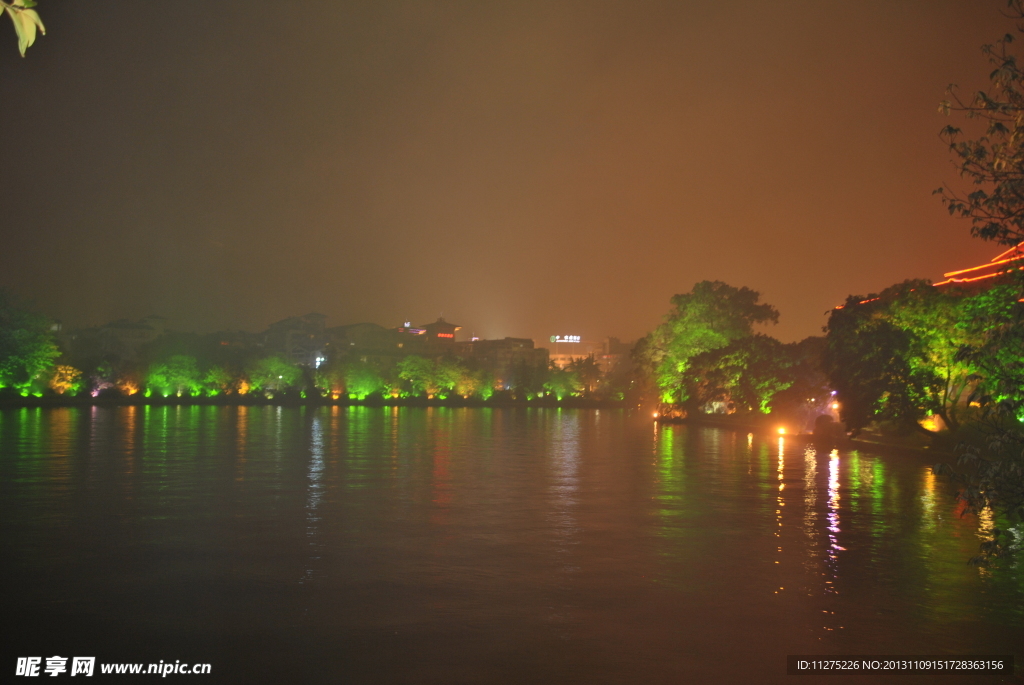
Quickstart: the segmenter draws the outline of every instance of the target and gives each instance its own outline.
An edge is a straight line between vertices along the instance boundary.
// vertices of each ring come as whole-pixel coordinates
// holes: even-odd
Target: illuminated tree
[[[229,391],[235,380],[234,376],[224,367],[218,365],[214,365],[209,367],[203,376],[201,385],[210,396],[218,395]]]
[[[397,366],[398,377],[409,384],[412,394],[419,395],[433,396],[438,390],[435,374],[435,366],[433,362],[417,355],[409,355],[401,360]]]
[[[436,362],[435,373],[435,378],[440,397],[445,398],[459,386],[467,378],[468,370],[455,359],[443,359]]]
[[[363,400],[370,395],[385,390],[385,381],[378,372],[370,365],[361,361],[354,361],[345,365],[344,374],[344,382],[345,390],[351,399]]]
[[[589,394],[596,392],[603,376],[602,371],[593,354],[574,359],[567,365],[567,369],[576,374],[582,392]]]
[[[634,350],[634,359],[656,382],[663,402],[679,402],[687,399],[682,380],[691,358],[700,353],[723,347],[733,340],[753,334],[754,323],[777,323],[780,313],[771,305],[759,302],[760,294],[745,287],[738,289],[719,281],[702,281],[694,286],[690,293],[676,295],[671,298],[672,308],[663,323],[641,341]]]
[[[875,419],[890,420],[920,431],[932,432],[920,426],[920,420],[933,413],[941,417],[946,426],[955,430],[960,426],[966,400],[978,378],[978,363],[962,353],[964,349],[984,345],[988,336],[1010,320],[1016,307],[1017,289],[1011,286],[1000,286],[978,294],[968,294],[953,288],[936,289],[925,281],[906,281],[867,298],[851,296],[843,308],[832,311],[828,324],[823,367],[840,400],[842,418],[855,432]]]
[[[12,0],[8,2],[4,0],[0,0],[0,5],[11,19],[18,39],[18,45],[20,53],[24,58],[27,48],[34,43],[37,31],[45,36],[45,29],[36,11],[31,8],[36,6],[36,2],[32,0]]]
[[[173,394],[180,396],[186,394],[198,395],[202,391],[203,385],[197,362],[194,357],[187,355],[174,355],[166,362],[152,365],[146,377],[146,385],[152,390],[166,396]]]
[[[302,379],[302,373],[296,366],[280,355],[275,355],[258,360],[250,365],[247,371],[248,380],[250,387],[250,391],[261,391],[271,394],[284,391],[295,386]]]
[[[53,371],[48,384],[51,389],[56,393],[60,395],[73,395],[78,393],[82,389],[83,383],[83,376],[81,371],[69,365],[62,364],[54,367]]]
[[[543,393],[550,373],[550,366],[546,363],[531,364],[521,358],[512,364],[502,380],[503,389],[511,390],[514,396],[520,399],[527,399]]]
[[[773,397],[793,384],[791,369],[794,362],[785,345],[770,336],[754,335],[736,339],[723,347],[698,354],[691,358],[683,379],[689,399],[690,411],[713,402],[731,403],[736,411],[768,414]]]
[[[580,396],[585,388],[578,372],[568,366],[564,368],[560,368],[552,362],[549,367],[548,377],[543,386],[546,391],[554,395],[559,401],[568,396]]]
[[[24,394],[41,391],[48,381],[53,362],[60,354],[52,335],[47,319],[24,308],[15,305],[4,292],[0,290],[0,388],[12,387]]]

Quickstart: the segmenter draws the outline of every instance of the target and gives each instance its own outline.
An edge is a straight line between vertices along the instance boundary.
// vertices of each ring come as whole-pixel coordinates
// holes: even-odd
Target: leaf
[[[35,42],[37,28],[40,33],[45,34],[45,28],[36,11],[29,8],[36,4],[32,0],[15,0],[5,8],[6,13],[11,17],[18,39],[20,54],[24,57],[27,49]]]

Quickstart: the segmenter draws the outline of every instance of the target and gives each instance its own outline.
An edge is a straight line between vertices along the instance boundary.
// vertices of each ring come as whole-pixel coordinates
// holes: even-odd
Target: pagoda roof
[[[943,274],[945,280],[932,284],[936,286],[972,283],[1010,273],[1017,270],[1024,270],[1024,246],[1023,242],[999,254],[987,263],[976,266],[949,272]]]

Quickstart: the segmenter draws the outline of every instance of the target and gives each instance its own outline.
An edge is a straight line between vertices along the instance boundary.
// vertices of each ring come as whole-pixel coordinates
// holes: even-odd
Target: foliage
[[[14,303],[4,292],[0,290],[0,388],[12,387],[26,394],[32,389],[36,390],[47,382],[51,366],[60,353],[55,343],[46,318]]]
[[[549,368],[548,378],[543,385],[544,389],[555,396],[559,401],[568,396],[577,396],[583,393],[584,385],[577,370],[573,368],[571,364],[564,368],[560,368],[552,362]]]
[[[37,31],[45,36],[45,29],[37,12],[31,8],[36,6],[36,2],[32,0],[12,0],[8,2],[0,0],[0,5],[11,19],[18,39],[18,45],[21,56],[25,56],[27,48],[34,43]]]
[[[228,392],[236,381],[235,377],[224,367],[218,365],[214,365],[209,367],[203,376],[202,381],[202,386],[208,394],[215,395]]]
[[[289,361],[280,355],[273,355],[253,362],[247,369],[249,392],[260,391],[271,394],[284,391],[297,385],[301,379],[302,375],[301,371]]]
[[[687,399],[683,381],[691,358],[701,353],[726,346],[732,341],[752,334],[754,324],[778,321],[779,313],[772,305],[759,302],[761,294],[745,287],[737,288],[719,281],[703,281],[696,284],[690,293],[678,294],[671,298],[672,308],[661,324],[634,348],[634,358],[641,367],[655,379],[663,402],[679,402]]]
[[[550,367],[547,363],[531,364],[524,360],[520,359],[512,364],[503,381],[506,389],[510,390],[514,396],[520,399],[532,398],[543,393],[550,373]]]
[[[964,402],[977,378],[978,364],[962,353],[963,349],[983,344],[989,334],[1006,322],[1016,307],[1016,290],[1011,286],[999,286],[981,293],[972,294],[950,287],[938,289],[923,281],[906,281],[867,298],[851,296],[843,307],[832,311],[828,322],[823,367],[840,400],[841,416],[850,429],[858,431],[873,420],[889,420],[917,430],[929,432],[918,424],[926,415],[939,415],[948,427],[955,430],[961,425]]]
[[[793,382],[790,371],[794,361],[783,344],[770,336],[759,334],[736,339],[725,346],[698,354],[691,358],[683,379],[693,409],[714,402],[731,403],[736,411],[768,414],[772,400],[777,393],[789,387]]]
[[[824,412],[831,412],[830,404],[834,402],[832,388],[820,366],[825,344],[825,338],[820,336],[811,336],[798,342],[785,345],[786,354],[789,362],[788,376],[793,383],[788,387],[777,392],[772,399],[771,404],[772,412],[788,416],[792,420],[803,426],[813,425],[813,420]]]
[[[69,365],[63,364],[54,367],[52,374],[47,385],[56,393],[60,395],[75,395],[83,388],[83,375],[81,371]]]
[[[443,359],[435,362],[433,375],[438,397],[445,398],[461,384],[465,387],[465,380],[470,378],[465,369],[459,362],[453,359]]]
[[[146,377],[146,384],[150,389],[159,393],[166,397],[172,394],[180,396],[186,393],[193,395],[199,395],[203,388],[202,379],[198,367],[196,359],[188,355],[173,355],[166,363],[152,364]]]
[[[1011,49],[1015,37],[1009,32],[993,44],[984,45],[981,50],[994,68],[989,75],[990,89],[975,92],[971,98],[962,99],[953,84],[946,90],[950,98],[939,105],[942,113],[960,112],[984,129],[974,138],[967,137],[961,128],[948,124],[940,134],[948,144],[960,176],[968,181],[973,190],[965,193],[943,187],[936,190],[951,214],[971,219],[973,235],[1007,244],[1016,244],[1024,240],[1024,73]],[[1024,0],[1008,0],[1009,17],[1020,20],[1024,18]],[[1024,26],[1018,25],[1015,32],[1024,34]]]
[[[347,364],[344,371],[344,384],[349,397],[353,399],[362,400],[374,393],[382,391],[385,385],[383,378],[375,369],[366,363],[357,361]]]
[[[417,355],[409,355],[401,360],[397,366],[399,378],[408,383],[413,394],[431,397],[437,392],[438,388],[435,376],[435,368],[433,362]]]
[[[602,371],[593,354],[581,357],[572,360],[567,366],[567,370],[575,375],[582,392],[589,395],[596,392],[603,377]]]

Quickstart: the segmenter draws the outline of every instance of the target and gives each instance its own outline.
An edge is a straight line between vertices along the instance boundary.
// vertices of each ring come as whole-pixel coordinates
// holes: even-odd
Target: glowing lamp
[[[832,409],[837,409],[839,408],[839,404],[838,403],[834,403],[831,405]]]
[[[779,427],[777,430],[778,434],[781,435],[785,435],[786,433],[786,429],[783,427]]]

